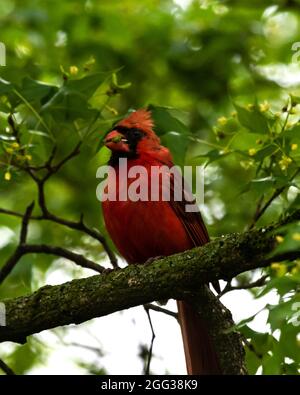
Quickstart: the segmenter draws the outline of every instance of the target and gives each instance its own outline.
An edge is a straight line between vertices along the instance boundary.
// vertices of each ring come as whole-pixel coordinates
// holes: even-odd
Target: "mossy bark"
[[[232,333],[225,333],[223,329],[228,329],[233,323],[230,314],[216,299],[211,293],[205,295],[205,290],[198,293],[202,285],[220,279],[229,279],[244,271],[266,266],[270,264],[269,254],[275,245],[274,237],[270,231],[260,230],[254,230],[241,234],[232,234],[215,240],[202,247],[198,247],[183,253],[159,259],[148,265],[131,266],[108,273],[81,279],[77,279],[60,285],[43,287],[31,295],[3,301],[6,308],[6,326],[0,327],[0,341],[11,341],[23,343],[29,335],[48,329],[73,323],[78,324],[93,318],[107,315],[118,311],[157,300],[172,299],[190,299],[191,294],[196,295],[193,302],[198,304],[200,312],[210,315],[210,320],[214,338],[220,353],[223,368],[226,373],[239,374],[244,373],[243,356],[240,339],[232,337]],[[236,354],[235,363],[228,364],[228,360],[232,358]]]

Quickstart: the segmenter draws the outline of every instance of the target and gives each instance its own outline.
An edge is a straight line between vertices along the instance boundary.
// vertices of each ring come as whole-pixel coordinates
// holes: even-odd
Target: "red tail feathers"
[[[188,374],[202,375],[209,374],[221,374],[220,368],[217,355],[215,351],[205,323],[201,318],[197,311],[189,304],[183,301],[177,301],[179,318],[182,334],[187,368]]]

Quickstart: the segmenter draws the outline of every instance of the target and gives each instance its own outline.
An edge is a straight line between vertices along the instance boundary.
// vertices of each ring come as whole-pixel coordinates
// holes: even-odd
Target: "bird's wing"
[[[192,242],[194,246],[200,246],[205,244],[210,241],[209,235],[201,215],[199,208],[193,195],[188,185],[184,183],[184,180],[180,172],[175,172],[170,175],[170,204],[173,209],[185,228],[188,235]],[[180,178],[182,183],[182,192],[183,200],[175,200],[174,197],[175,195],[174,191],[176,187],[176,179],[180,182]],[[217,293],[221,292],[219,281],[213,281],[212,284]],[[193,209],[192,211],[186,209],[189,207]]]
[[[189,186],[185,183],[180,171],[176,168],[173,167],[169,174],[170,180],[170,198],[169,203],[184,226],[194,246],[199,246],[209,242],[209,236],[200,212]],[[181,200],[177,200],[175,196],[181,197]]]

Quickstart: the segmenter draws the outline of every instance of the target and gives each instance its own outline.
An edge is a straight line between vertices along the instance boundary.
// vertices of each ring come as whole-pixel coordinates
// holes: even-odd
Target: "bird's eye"
[[[140,138],[144,136],[145,135],[144,132],[139,129],[132,128],[130,131],[131,136],[132,136],[136,138]]]

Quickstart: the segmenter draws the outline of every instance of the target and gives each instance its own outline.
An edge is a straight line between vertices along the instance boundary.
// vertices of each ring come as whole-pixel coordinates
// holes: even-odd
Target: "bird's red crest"
[[[126,119],[122,120],[119,124],[121,126],[132,128],[136,128],[141,129],[147,132],[151,133],[154,125],[153,121],[151,117],[151,112],[144,109],[140,109],[131,113]]]

